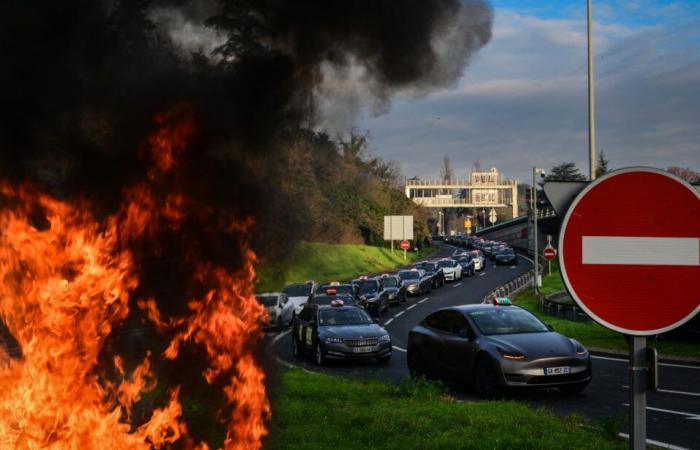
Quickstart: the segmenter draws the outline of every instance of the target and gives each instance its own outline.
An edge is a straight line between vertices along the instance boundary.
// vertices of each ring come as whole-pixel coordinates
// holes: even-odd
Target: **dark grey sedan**
[[[473,384],[483,397],[500,397],[508,388],[539,387],[556,387],[567,393],[581,392],[591,380],[591,361],[589,353],[579,342],[557,333],[531,313],[504,300],[494,300],[497,304],[466,305],[442,309],[430,315],[410,331],[407,349],[408,366],[412,375],[441,378],[446,380]]]
[[[292,328],[293,353],[296,358],[304,354],[312,354],[317,365],[322,365],[331,359],[344,360],[375,359],[382,363],[388,363],[391,357],[392,349],[391,339],[387,331],[376,323],[364,310],[356,307],[345,306],[340,302],[335,302],[329,305],[307,304],[296,318]]]

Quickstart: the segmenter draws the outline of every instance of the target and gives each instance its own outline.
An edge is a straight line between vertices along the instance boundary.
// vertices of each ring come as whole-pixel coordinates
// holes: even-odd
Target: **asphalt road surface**
[[[358,377],[370,375],[388,381],[396,382],[408,376],[405,351],[409,331],[430,313],[445,306],[478,303],[493,289],[530,270],[531,266],[530,260],[520,256],[518,266],[496,266],[490,263],[485,270],[471,277],[447,284],[425,296],[410,297],[407,303],[392,307],[382,317],[382,323],[391,335],[394,350],[390,364],[380,365],[373,362],[335,362],[323,367],[316,366],[311,359],[295,359],[291,351],[291,339],[288,331],[284,331],[270,338],[271,349],[283,362],[311,370],[346,377]],[[700,365],[661,363],[659,369],[659,392],[647,393],[647,437],[649,443],[662,447],[700,449]],[[547,408],[557,414],[564,415],[575,413],[596,420],[627,419],[629,398],[627,359],[593,354],[593,380],[582,394],[566,395],[556,390],[533,390],[511,394],[512,399]],[[450,393],[456,398],[466,400],[478,400],[476,394],[468,387],[453,386]],[[447,255],[452,253],[452,249],[444,245],[439,254]],[[627,433],[627,425],[621,424],[620,433]]]

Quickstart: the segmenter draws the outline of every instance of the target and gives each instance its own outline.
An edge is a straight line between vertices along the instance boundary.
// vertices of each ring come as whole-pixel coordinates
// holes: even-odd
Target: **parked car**
[[[388,363],[391,357],[392,345],[389,333],[375,322],[365,311],[359,308],[345,306],[339,302],[329,305],[306,304],[293,323],[292,333],[293,353],[296,358],[306,354],[312,354],[317,365],[323,365],[330,359],[348,360],[353,359],[376,359],[382,363]]]
[[[440,268],[436,262],[425,261],[427,262],[421,262],[416,264],[414,268],[420,269],[425,271],[427,275],[431,277],[431,286],[433,289],[444,286],[445,282],[444,273],[441,267]]]
[[[495,263],[501,265],[499,264],[518,265],[518,259],[516,254],[512,248],[505,248],[497,252],[495,256]]]
[[[328,290],[328,289],[332,289],[336,294],[344,295],[348,295],[352,296],[357,303],[361,303],[361,296],[359,286],[355,285],[351,283],[342,283],[335,281],[327,283],[317,286],[312,297],[318,294],[321,295],[325,294]]]
[[[390,304],[399,304],[407,301],[407,294],[406,287],[401,280],[397,275],[384,274],[381,276],[384,289],[388,295],[388,300]]]
[[[360,295],[360,299],[366,310],[372,314],[378,317],[384,312],[388,310],[389,301],[388,297],[388,293],[384,290],[381,278],[374,278],[362,277],[351,282],[353,284],[359,287]]]
[[[444,276],[446,281],[454,281],[458,280],[462,278],[462,269],[460,264],[456,260],[448,258],[438,260],[438,266],[443,269]]]
[[[455,258],[461,267],[463,277],[464,276],[473,276],[475,273],[475,264],[470,253],[466,253]]]
[[[407,363],[412,376],[425,376],[474,384],[478,392],[485,397],[498,397],[510,388],[535,388],[556,387],[567,393],[581,392],[588,384],[593,376],[589,352],[577,341],[555,332],[551,328],[525,309],[511,305],[502,298],[491,304],[466,305],[441,309],[431,314],[410,331],[407,348]]]
[[[264,326],[280,329],[291,324],[294,316],[294,305],[289,299],[286,294],[277,292],[256,295],[257,300],[265,309],[268,315],[268,321]]]
[[[410,270],[402,270],[398,272],[398,275],[406,289],[407,295],[422,295],[431,291],[431,278],[423,270],[417,269],[412,269]]]
[[[307,303],[316,287],[316,283],[312,281],[304,283],[299,283],[291,284],[285,287],[282,292],[287,295],[287,296],[294,307],[294,314],[298,314],[302,310],[303,305]]]

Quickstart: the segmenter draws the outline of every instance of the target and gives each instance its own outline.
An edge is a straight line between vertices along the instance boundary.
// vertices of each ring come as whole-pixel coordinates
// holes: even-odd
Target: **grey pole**
[[[630,449],[635,450],[642,450],[646,449],[646,375],[647,369],[646,336],[631,336],[629,340],[630,350],[630,442]]]
[[[538,229],[536,191],[536,180],[537,168],[533,166],[533,173],[532,196],[531,194],[533,216],[534,238],[534,247],[533,251],[534,267],[534,291],[537,296],[538,292],[538,283],[539,279],[538,274],[539,273],[538,266]]]
[[[594,81],[593,64],[592,41],[592,0],[587,0],[587,38],[588,60],[588,97],[589,141],[589,179],[593,181],[596,177],[596,145],[595,122],[595,102]]]

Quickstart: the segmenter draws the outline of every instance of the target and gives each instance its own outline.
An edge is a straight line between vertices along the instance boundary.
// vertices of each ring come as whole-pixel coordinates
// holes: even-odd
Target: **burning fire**
[[[182,386],[164,386],[161,407],[153,407],[148,416],[135,421],[133,408],[148,394],[159,388],[156,362],[178,360],[185,346],[204,355],[206,369],[200,374],[209,386],[220,388],[221,403],[218,416],[226,429],[224,449],[257,449],[266,431],[265,422],[270,413],[263,382],[264,374],[254,359],[253,348],[260,334],[259,318],[266,314],[253,296],[254,256],[245,239],[252,221],[215,216],[209,207],[198,205],[177,187],[179,161],[196,132],[192,109],[185,104],[155,118],[157,128],[145,145],[141,155],[153,163],[146,182],[126,188],[119,212],[99,219],[86,201],[66,202],[24,185],[0,184],[0,318],[19,345],[21,354],[10,358],[0,341],[0,449],[54,448],[59,449],[128,449],[181,447],[207,449],[209,444],[198,441],[189,433],[181,402]],[[168,316],[160,311],[158,298],[137,298],[137,289],[142,283],[138,255],[147,243],[152,243],[150,258],[160,256],[158,237],[162,232],[176,233],[186,223],[195,223],[211,232],[238,236],[238,250],[244,259],[233,271],[216,262],[208,261],[194,241],[185,251],[189,263],[195,268],[189,279],[185,313]],[[109,335],[135,313],[142,315],[166,342],[164,351],[146,354],[145,358],[130,365],[118,354],[110,354]]]

